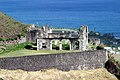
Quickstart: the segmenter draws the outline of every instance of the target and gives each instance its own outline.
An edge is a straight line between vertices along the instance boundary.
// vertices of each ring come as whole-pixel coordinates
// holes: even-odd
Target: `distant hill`
[[[25,35],[25,31],[27,30],[28,25],[26,25],[22,23],[16,21],[10,17],[5,14],[4,15],[1,11],[0,14],[0,38],[14,38],[19,35]]]

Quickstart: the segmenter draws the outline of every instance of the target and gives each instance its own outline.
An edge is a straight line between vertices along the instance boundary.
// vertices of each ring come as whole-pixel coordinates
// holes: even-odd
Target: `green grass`
[[[3,54],[15,51],[19,50],[24,49],[25,46],[31,43],[28,42],[26,42],[24,43],[11,45],[6,45],[3,47],[7,48],[3,51],[1,52],[0,50],[0,54]]]
[[[75,50],[71,51],[67,50],[44,50],[36,51],[38,50],[33,50],[21,49],[23,50],[19,50],[7,53],[1,54],[0,53],[0,58],[5,57],[15,57],[22,56],[33,55],[37,55],[50,54],[62,53],[73,52],[79,52],[79,50]]]
[[[48,54],[62,53],[73,52],[77,52],[81,50],[70,50],[72,51],[68,50],[40,50],[38,51],[33,48],[35,48],[37,47],[31,44],[33,43],[27,42],[24,43],[12,45],[5,45],[5,47],[6,49],[0,52],[0,57],[14,57],[21,56],[34,55]],[[24,48],[28,45],[31,45],[33,47],[29,49],[26,49]]]

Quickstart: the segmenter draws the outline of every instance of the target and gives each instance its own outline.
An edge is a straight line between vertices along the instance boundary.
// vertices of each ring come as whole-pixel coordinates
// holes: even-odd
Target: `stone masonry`
[[[74,30],[70,29],[54,29],[47,26],[47,25],[40,28],[36,28],[33,24],[33,26],[31,26],[29,30],[27,32],[27,39],[28,41],[32,41],[37,43],[37,50],[44,50],[42,49],[47,50],[52,50],[52,41],[54,40],[58,40],[60,41],[59,45],[59,50],[62,50],[62,42],[61,42],[63,39],[68,40],[69,40],[70,50],[79,50],[83,51],[87,50],[88,40],[88,27],[86,26],[81,26],[79,30],[79,31]],[[46,48],[43,47],[43,43],[45,47],[46,45]]]
[[[97,51],[93,51],[79,52],[63,53],[59,54],[55,54],[39,55],[30,56],[18,57],[2,58],[0,58],[0,68],[3,69],[8,69],[13,70],[20,69],[30,71],[35,71],[43,69],[47,69],[56,68],[62,70],[86,70],[90,69],[103,68],[104,66],[104,65],[108,59],[107,54],[108,53],[104,50],[99,50]]]

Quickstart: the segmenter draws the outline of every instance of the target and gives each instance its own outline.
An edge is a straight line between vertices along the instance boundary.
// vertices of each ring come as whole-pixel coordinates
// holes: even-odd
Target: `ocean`
[[[102,33],[112,33],[116,36],[120,37],[120,0],[0,0],[0,12],[2,12],[10,16],[16,20],[27,24],[33,24],[41,26],[44,25],[48,24],[50,26],[62,28],[78,28],[82,25],[87,25],[89,28],[89,30],[93,30],[98,31]]]

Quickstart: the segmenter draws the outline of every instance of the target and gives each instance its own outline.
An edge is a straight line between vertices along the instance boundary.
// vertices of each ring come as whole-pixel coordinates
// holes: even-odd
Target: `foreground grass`
[[[21,70],[6,70],[0,69],[0,78],[4,80],[118,80],[115,76],[109,73],[106,69],[102,68],[99,69],[91,70],[84,71],[86,70],[73,70],[65,72],[66,71],[61,71],[56,69],[44,70],[38,71],[34,71],[30,72]]]
[[[26,42],[24,43],[12,45],[7,45],[3,46],[6,48],[2,50],[4,51],[0,51],[0,58],[3,57],[16,57],[21,56],[34,55],[50,54],[61,53],[74,52],[79,52],[79,50],[72,50],[74,51],[66,50],[40,50],[38,51],[33,49],[36,49],[36,45],[35,47],[31,42]],[[27,45],[27,48],[30,48],[28,49],[26,49],[26,48]]]
[[[67,50],[60,50],[62,51],[58,50],[44,50],[36,51],[38,50],[33,50],[21,49],[23,50],[19,50],[7,53],[1,54],[0,53],[0,58],[5,57],[13,57],[22,56],[33,55],[37,55],[50,54],[61,53],[74,52],[79,52],[79,50],[75,50],[71,51]]]

